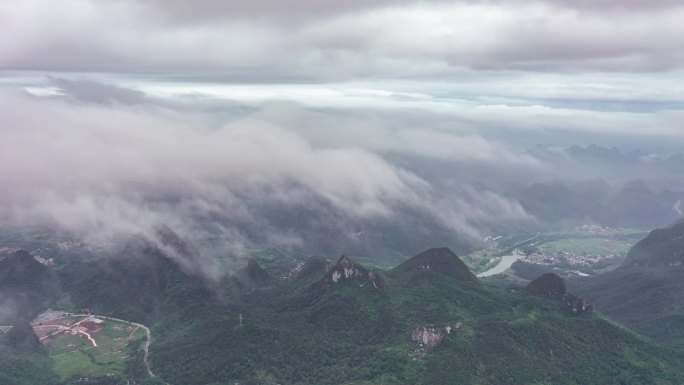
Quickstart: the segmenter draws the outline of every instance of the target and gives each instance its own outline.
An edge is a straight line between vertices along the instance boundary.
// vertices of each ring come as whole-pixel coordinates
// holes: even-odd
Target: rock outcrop
[[[375,269],[368,269],[352,261],[347,256],[343,255],[339,259],[335,265],[325,274],[323,278],[312,285],[312,288],[323,288],[349,281],[357,281],[361,287],[367,285],[378,291],[383,291],[384,287],[384,283],[382,278]]]
[[[573,294],[567,293],[563,297],[563,302],[569,309],[575,313],[583,314],[584,313],[590,313],[594,311],[594,306],[582,298]]]
[[[532,294],[550,297],[560,301],[571,311],[579,314],[590,313],[594,311],[593,305],[582,298],[573,294],[567,293],[565,283],[561,277],[553,273],[546,273],[531,282],[526,286],[526,290]]]
[[[450,334],[452,331],[461,327],[461,323],[459,322],[454,325],[432,326],[426,326],[417,328],[413,330],[410,336],[410,341],[417,344],[420,348],[431,349],[439,345],[446,335]]]
[[[438,326],[425,326],[414,329],[411,333],[409,340],[417,346],[411,355],[414,360],[422,359],[426,357],[428,351],[440,345],[446,336],[462,326],[461,322],[458,322],[453,325],[450,324]]]

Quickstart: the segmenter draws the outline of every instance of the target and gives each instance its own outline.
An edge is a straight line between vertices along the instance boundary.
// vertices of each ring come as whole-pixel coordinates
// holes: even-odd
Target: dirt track
[[[112,317],[94,314],[77,314],[67,313],[71,316],[84,316],[88,317],[91,316],[99,318],[118,322],[125,323],[139,327],[145,330],[146,336],[146,341],[144,347],[144,355],[143,359],[146,371],[150,377],[160,379],[165,385],[170,385],[155,374],[153,372],[150,367],[148,358],[149,356],[149,347],[151,343],[151,333],[149,328],[141,324]]]

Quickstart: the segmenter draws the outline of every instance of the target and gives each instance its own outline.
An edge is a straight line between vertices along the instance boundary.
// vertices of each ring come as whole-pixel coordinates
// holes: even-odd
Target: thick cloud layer
[[[12,37],[0,49],[0,61],[5,69],[182,73],[198,77],[227,76],[233,79],[253,79],[262,81],[308,79],[330,80],[363,77],[404,77],[433,78],[446,75],[457,76],[462,69],[569,71],[659,71],[682,68],[683,42],[673,37],[684,34],[684,7],[673,1],[648,2],[528,1],[500,2],[411,2],[401,1],[365,2],[265,1],[249,2],[115,1],[64,0],[49,2],[32,0],[0,5],[0,33]]]
[[[169,111],[160,111],[73,105],[59,101],[40,101],[21,95],[3,95],[2,107],[8,129],[3,130],[1,155],[3,164],[10,166],[2,169],[2,195],[15,202],[25,201],[33,207],[36,194],[46,203],[52,198],[72,201],[76,210],[81,206],[97,205],[88,194],[117,199],[128,196],[134,199],[141,195],[162,200],[177,194],[185,196],[209,197],[228,206],[234,199],[228,191],[234,189],[244,193],[265,189],[272,190],[274,199],[290,201],[304,198],[276,188],[295,182],[325,198],[336,207],[357,216],[387,214],[391,202],[418,199],[413,190],[421,187],[422,183],[419,178],[392,167],[371,153],[356,149],[313,149],[302,137],[281,128],[257,121],[237,121],[215,130],[193,126],[192,122]],[[26,110],[35,111],[31,115],[23,114]]]
[[[0,215],[14,224],[51,223],[96,243],[106,243],[122,235],[143,234],[160,242],[159,229],[169,229],[196,241],[201,253],[214,249],[241,256],[250,243],[308,247],[324,244],[343,253],[350,244],[377,241],[371,230],[405,241],[410,233],[417,238],[433,234],[470,243],[501,229],[524,228],[536,222],[512,197],[530,183],[563,178],[574,181],[591,175],[626,182],[631,169],[613,165],[574,163],[568,153],[547,146],[543,157],[524,151],[538,144],[602,144],[674,153],[684,144],[684,89],[676,85],[684,79],[684,30],[684,7],[677,1],[500,0],[428,1],[339,1],[101,0],[26,1],[0,4],[0,33],[8,37],[0,47],[0,163]],[[658,167],[638,167],[642,176]],[[208,263],[203,274],[217,269]],[[660,187],[669,183],[658,174]],[[321,233],[326,241],[311,236]]]
[[[377,154],[387,151],[420,155],[433,139],[446,144],[436,158],[451,158],[450,151],[465,150],[455,158],[459,160],[490,161],[496,145],[476,136],[460,137],[419,131],[401,133],[386,147],[379,145],[392,134],[381,129],[367,131],[379,139],[362,148],[352,134],[347,140],[340,139],[334,144],[317,143],[305,132],[269,123],[265,117],[286,112],[260,112],[234,116],[220,125],[210,124],[207,112],[199,111],[179,113],[161,105],[146,103],[129,105],[131,94],[139,101],[146,98],[115,87],[85,83],[86,89],[99,91],[88,103],[81,97],[72,100],[68,97],[38,97],[16,92],[2,92],[0,106],[5,126],[0,135],[0,164],[8,165],[0,170],[0,212],[5,221],[16,225],[46,223],[55,225],[94,244],[106,245],[124,236],[141,234],[155,240],[161,225],[201,245],[203,240],[213,236],[212,249],[219,241],[221,253],[240,255],[244,246],[255,241],[254,230],[262,242],[278,245],[302,245],[304,227],[293,218],[282,223],[272,217],[274,212],[295,213],[300,209],[329,213],[328,223],[345,223],[336,226],[364,228],[361,223],[403,222],[402,213],[409,210],[451,230],[454,236],[474,242],[481,238],[481,232],[507,221],[533,221],[518,205],[493,193],[477,193],[466,185],[461,186],[463,193],[452,197],[415,174],[388,162]],[[84,83],[56,81],[61,85],[81,96]],[[426,140],[425,146],[411,147],[408,143],[414,140]],[[485,155],[472,151],[472,146],[480,146]],[[124,98],[120,101],[102,90]]]

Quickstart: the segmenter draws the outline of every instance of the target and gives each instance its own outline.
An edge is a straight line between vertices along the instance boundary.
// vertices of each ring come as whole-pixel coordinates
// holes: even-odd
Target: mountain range
[[[3,294],[25,290],[41,294],[50,305],[70,311],[83,310],[149,325],[152,333],[149,362],[158,378],[149,378],[142,367],[142,354],[134,354],[128,359],[124,376],[101,378],[60,378],[50,371],[50,359],[40,345],[3,341],[1,362],[11,363],[13,370],[3,371],[7,384],[122,384],[131,381],[142,384],[168,383],[189,385],[229,383],[252,384],[632,384],[654,383],[675,384],[684,382],[684,352],[650,341],[601,317],[590,303],[566,291],[564,281],[555,275],[546,275],[524,287],[505,289],[484,284],[475,277],[457,255],[447,248],[429,249],[388,270],[362,265],[343,255],[334,264],[313,256],[286,278],[271,274],[252,259],[233,275],[209,281],[183,269],[153,245],[139,240],[130,243],[118,256],[105,259],[74,261],[44,276],[32,257],[22,251],[3,261],[1,275],[23,270],[31,287],[2,286]],[[14,317],[17,332],[32,314],[22,313]],[[32,307],[34,314],[47,305]]]
[[[614,271],[607,274],[569,281],[570,287],[596,304],[603,314],[629,327],[638,332],[661,341],[680,345],[684,344],[684,266],[684,220],[680,220],[667,227],[651,231],[648,236],[633,246],[622,265]]]

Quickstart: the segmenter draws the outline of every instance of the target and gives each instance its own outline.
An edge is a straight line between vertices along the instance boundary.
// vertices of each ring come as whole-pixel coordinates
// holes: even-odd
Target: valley
[[[490,237],[487,241],[487,247],[464,257],[464,259],[479,277],[488,277],[507,272],[511,269],[510,273],[525,279],[531,280],[545,271],[551,271],[566,277],[602,274],[617,267],[624,259],[631,246],[646,235],[643,231],[630,229],[604,227],[593,225],[584,225],[566,230]]]
[[[0,133],[0,385],[684,385],[684,45],[684,1],[496,0],[253,0],[23,0],[0,2]]]

